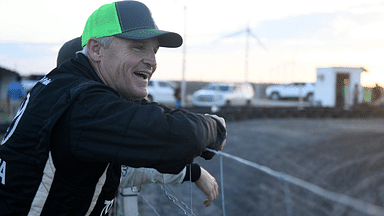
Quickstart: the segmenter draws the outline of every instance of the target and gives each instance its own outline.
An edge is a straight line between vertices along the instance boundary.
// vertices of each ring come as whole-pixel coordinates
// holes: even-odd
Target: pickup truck
[[[201,107],[208,107],[217,106],[221,107],[226,106],[247,106],[251,105],[251,101],[255,94],[253,86],[249,83],[236,83],[230,82],[228,83],[211,83],[204,87],[204,88],[194,92],[192,102],[194,106]]]
[[[295,83],[286,84],[278,85],[272,85],[267,87],[265,91],[267,97],[271,99],[272,100],[277,100],[285,98],[298,98],[301,96],[304,100],[309,101],[313,101],[314,94],[315,88],[315,84],[313,83],[303,83],[297,82]]]
[[[174,95],[175,83],[171,81],[151,79],[148,84],[148,94],[146,98],[146,99],[152,102],[156,102],[167,105],[172,106],[174,105],[175,101]]]

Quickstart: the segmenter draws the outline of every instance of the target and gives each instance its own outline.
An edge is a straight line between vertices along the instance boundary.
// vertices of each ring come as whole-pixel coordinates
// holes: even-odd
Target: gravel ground
[[[225,152],[268,167],[274,170],[302,179],[331,191],[341,193],[375,205],[384,206],[384,119],[302,119],[261,119],[227,123],[228,137]],[[224,157],[224,185],[226,216],[286,215],[286,209],[283,182],[260,171]],[[316,216],[324,215],[347,216],[366,215],[342,205],[322,198],[296,186],[290,185],[293,215]],[[170,201],[158,185],[146,185],[140,193],[153,205],[158,214],[166,216],[184,215],[183,211]],[[223,215],[220,196],[210,207],[205,208],[202,203],[205,198],[204,194],[192,185],[193,214],[202,216]],[[208,161],[199,158],[195,160],[211,173],[220,185],[220,174],[219,157],[215,156],[212,160]],[[190,182],[179,185],[171,186],[172,191],[186,204],[190,207]],[[139,210],[141,216],[158,215],[139,197]]]

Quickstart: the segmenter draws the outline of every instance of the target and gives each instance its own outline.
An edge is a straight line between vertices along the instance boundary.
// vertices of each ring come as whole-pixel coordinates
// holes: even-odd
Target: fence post
[[[120,188],[119,191],[118,204],[119,208],[118,212],[120,212],[121,210],[123,216],[138,216],[138,195],[139,189],[136,189],[136,187],[131,187],[133,188]]]
[[[292,200],[291,198],[289,186],[287,180],[286,182],[284,178],[283,177],[284,185],[285,198],[286,206],[287,216],[292,216]]]

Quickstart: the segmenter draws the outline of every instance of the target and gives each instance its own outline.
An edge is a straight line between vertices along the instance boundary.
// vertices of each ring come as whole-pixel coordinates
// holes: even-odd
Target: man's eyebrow
[[[135,45],[139,44],[142,45],[146,45],[150,43],[149,41],[141,40],[130,39],[130,42],[126,44]],[[157,46],[155,48],[158,50],[160,48],[160,44],[157,44]]]
[[[135,40],[133,40],[128,43],[129,44],[143,44],[143,41]]]

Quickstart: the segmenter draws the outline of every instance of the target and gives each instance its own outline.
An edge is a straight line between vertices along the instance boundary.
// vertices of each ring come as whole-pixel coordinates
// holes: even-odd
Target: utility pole
[[[248,83],[248,66],[249,58],[248,60],[249,52],[249,37],[251,32],[249,27],[249,23],[247,26],[246,33],[246,39],[245,56],[245,81],[243,82]]]
[[[184,28],[183,49],[182,67],[182,74],[181,91],[181,107],[183,107],[183,109],[186,105],[186,82],[185,78],[186,62],[186,4],[184,7]]]

